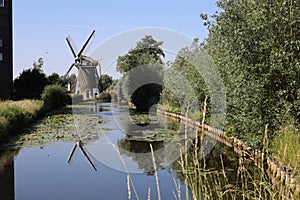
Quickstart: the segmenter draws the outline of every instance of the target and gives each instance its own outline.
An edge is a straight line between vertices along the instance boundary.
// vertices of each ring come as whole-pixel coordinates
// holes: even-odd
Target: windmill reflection
[[[70,164],[74,155],[75,152],[77,148],[78,147],[81,151],[88,161],[90,165],[91,165],[95,172],[96,170],[97,172],[97,169],[91,158],[91,155],[90,157],[88,152],[87,154],[87,152],[83,147],[84,145],[82,141],[80,140],[76,142],[73,147],[70,154],[68,159],[67,162],[68,163]]]

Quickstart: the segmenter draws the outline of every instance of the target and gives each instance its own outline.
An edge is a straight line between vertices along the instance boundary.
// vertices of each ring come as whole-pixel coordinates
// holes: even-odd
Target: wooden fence
[[[255,165],[265,172],[269,177],[273,184],[279,186],[288,187],[296,199],[300,198],[300,187],[299,183],[295,179],[295,175],[292,171],[288,169],[279,162],[272,156],[268,154],[257,149],[253,149],[246,144],[242,141],[236,138],[232,137],[227,137],[224,131],[220,129],[212,127],[208,125],[204,124],[203,129],[206,131],[205,134],[214,139],[230,147],[239,155],[246,159],[251,159]],[[186,122],[190,125],[197,127],[202,129],[202,125],[200,121],[195,121],[182,115],[158,109],[157,113],[179,120]]]

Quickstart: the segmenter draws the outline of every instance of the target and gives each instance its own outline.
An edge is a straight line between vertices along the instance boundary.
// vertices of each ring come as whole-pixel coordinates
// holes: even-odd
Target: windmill
[[[83,97],[87,99],[94,98],[95,98],[97,94],[99,94],[98,88],[98,84],[99,78],[97,68],[100,65],[98,61],[90,57],[83,55],[83,53],[85,49],[95,33],[95,29],[91,34],[88,39],[82,47],[78,54],[76,54],[74,49],[71,43],[70,37],[67,37],[66,40],[70,48],[75,60],[74,61],[71,65],[66,74],[65,77],[67,77],[69,73],[73,68],[75,66],[78,70],[76,86],[76,90],[75,93],[83,95]]]

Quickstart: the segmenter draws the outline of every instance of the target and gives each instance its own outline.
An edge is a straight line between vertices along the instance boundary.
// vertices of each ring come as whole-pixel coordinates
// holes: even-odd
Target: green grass
[[[27,126],[31,123],[40,115],[43,108],[43,103],[42,101],[34,100],[24,100],[20,101],[0,101],[0,142],[6,137],[10,135],[16,134],[16,131],[18,131],[23,128]]]
[[[293,123],[289,123],[281,128],[278,132],[277,130],[275,137],[272,139],[270,147],[272,152],[278,161],[282,163],[283,165],[298,171],[299,169],[300,171],[300,142],[299,125],[297,125]]]
[[[222,169],[217,170],[206,168],[206,162],[209,160],[199,159],[198,155],[202,153],[197,145],[195,145],[190,153],[183,153],[180,160],[177,164],[181,170],[179,170],[179,178],[186,187],[186,191],[190,191],[192,199],[247,199],[251,200],[258,199],[274,199],[279,200],[292,198],[294,194],[289,189],[289,188],[282,185],[278,187],[274,186],[270,180],[268,175],[252,165],[244,164],[243,160],[240,158],[236,171],[228,171],[225,167],[221,157],[221,163]],[[293,123],[290,123],[276,133],[275,137],[270,142],[271,149],[270,150],[281,164],[291,168],[292,173],[298,172],[300,168],[300,143],[299,124],[298,126]],[[164,104],[162,108],[174,112],[174,108]],[[182,152],[187,148],[183,147]],[[186,198],[188,198],[188,194],[186,193]],[[299,176],[295,178],[299,180]],[[236,180],[233,183],[232,180]]]
[[[228,168],[224,162],[222,157],[220,154],[220,167],[217,169],[213,169],[208,167],[209,158],[199,159],[199,157],[201,150],[201,144],[199,149],[192,147],[194,150],[183,153],[180,160],[177,165],[182,166],[177,168],[182,169],[177,174],[182,183],[186,184],[186,189],[190,191],[191,195],[191,199],[217,199],[224,200],[222,199],[235,200],[241,199],[248,200],[261,200],[270,199],[275,200],[290,199],[292,198],[292,194],[289,189],[283,187],[279,189],[269,180],[267,174],[252,165],[245,162],[240,157],[236,169]],[[188,194],[184,195],[188,197]]]

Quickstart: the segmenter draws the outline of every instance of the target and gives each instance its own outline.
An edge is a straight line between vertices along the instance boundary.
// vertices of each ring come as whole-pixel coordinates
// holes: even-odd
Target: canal
[[[229,186],[245,187],[236,178],[239,171],[239,159],[231,149],[207,137],[202,140],[196,136],[197,130],[191,127],[185,127],[184,122],[177,121],[158,115],[154,112],[141,114],[133,112],[124,105],[113,103],[100,103],[98,104],[75,105],[64,113],[49,116],[35,124],[16,140],[1,147],[0,166],[0,199],[32,200],[37,199],[132,199],[158,199],[158,195],[163,199],[185,199],[197,195],[202,198],[208,198],[214,199],[226,194],[226,190],[233,189]],[[151,153],[150,143],[153,149]],[[157,167],[157,178],[155,171]]]

